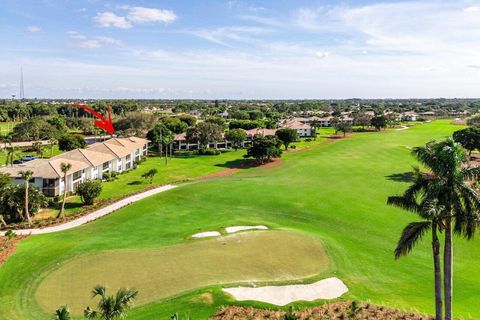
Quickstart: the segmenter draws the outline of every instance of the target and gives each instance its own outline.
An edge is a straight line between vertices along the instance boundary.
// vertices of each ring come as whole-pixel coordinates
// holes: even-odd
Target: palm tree
[[[314,139],[315,141],[317,137],[317,132],[319,127],[321,127],[322,123],[318,120],[312,120],[311,122],[310,120],[311,131],[313,135]]]
[[[31,218],[29,212],[29,182],[32,178],[33,174],[33,172],[29,170],[25,170],[27,171],[20,171],[19,173],[21,177],[24,181],[25,190],[24,205],[24,218],[26,218],[28,222],[29,228],[31,225]]]
[[[480,197],[471,185],[471,180],[480,178],[480,168],[469,166],[465,150],[450,137],[446,140],[438,142],[433,141],[422,147],[414,148],[412,152],[421,164],[428,169],[428,183],[419,187],[418,191],[428,193],[428,198],[438,200],[438,204],[446,209],[442,213],[441,222],[445,232],[444,253],[444,285],[445,319],[452,320],[453,259],[453,250],[452,231],[468,239],[472,238],[475,232],[479,217]]]
[[[62,306],[56,310],[55,313],[55,320],[70,320],[71,318],[69,308],[66,306]]]
[[[58,140],[54,138],[50,138],[49,140],[50,148],[50,157],[54,156],[53,155],[54,148],[55,146],[58,142]]]
[[[18,147],[14,146],[10,146],[5,148],[6,157],[6,161],[5,163],[6,165],[11,164],[9,165],[13,166],[13,163],[16,158],[20,157],[21,153],[21,149]]]
[[[443,226],[441,220],[444,213],[445,207],[438,205],[438,200],[429,198],[430,192],[417,193],[428,186],[429,176],[422,174],[417,168],[415,171],[415,179],[410,187],[406,190],[402,196],[393,196],[389,197],[387,203],[394,206],[416,213],[423,220],[410,223],[404,229],[396,247],[394,254],[396,259],[406,255],[411,252],[414,247],[427,231],[431,228],[432,236],[432,251],[434,266],[435,300],[435,306],[436,320],[443,320],[442,299],[442,281],[440,259],[440,242],[438,238],[437,231],[441,231]],[[420,203],[416,202],[419,197]]]
[[[64,186],[63,197],[62,202],[61,209],[58,216],[56,217],[60,217],[64,218],[64,210],[66,201],[67,193],[67,174],[68,172],[71,168],[71,164],[69,163],[64,163],[62,162],[60,166],[61,171],[63,174]]]
[[[43,157],[44,149],[42,142],[41,142],[37,141],[39,142],[34,142],[32,145],[33,148],[35,149],[37,156],[41,157],[39,158]]]
[[[11,137],[7,136],[2,138],[2,142],[4,143],[4,147],[6,150],[8,144],[9,145],[11,146],[12,141]]]
[[[124,318],[128,309],[138,294],[137,290],[122,288],[119,289],[116,294],[111,296],[107,296],[106,291],[106,287],[101,285],[97,285],[92,291],[92,297],[100,296],[100,300],[98,304],[98,311],[92,309],[88,307],[84,310],[84,314],[85,318],[90,319],[94,319],[98,318],[102,319],[107,320],[118,318]]]

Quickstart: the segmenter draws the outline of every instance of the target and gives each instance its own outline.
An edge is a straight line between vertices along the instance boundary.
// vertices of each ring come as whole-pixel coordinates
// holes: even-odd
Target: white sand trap
[[[233,233],[241,231],[250,230],[266,230],[269,228],[263,225],[258,225],[256,226],[235,226],[227,227],[226,230],[227,233]]]
[[[319,299],[331,299],[339,297],[348,291],[348,289],[344,283],[339,279],[335,277],[331,277],[311,284],[299,285],[269,286],[253,288],[249,287],[225,288],[222,290],[230,294],[237,300],[252,300],[265,302],[279,306],[283,306],[296,301],[313,301]]]
[[[212,237],[216,237],[221,235],[220,232],[214,231],[208,231],[206,232],[197,233],[193,235],[192,234],[192,238],[199,238]]]

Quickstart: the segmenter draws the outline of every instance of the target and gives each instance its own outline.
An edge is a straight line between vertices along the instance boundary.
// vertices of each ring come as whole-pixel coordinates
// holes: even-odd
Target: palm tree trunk
[[[67,176],[65,173],[64,178],[64,189],[62,203],[61,209],[59,214],[59,218],[60,217],[64,218],[64,210],[66,201],[67,191]]]
[[[432,246],[434,263],[435,293],[435,311],[436,315],[435,320],[443,320],[442,295],[442,279],[440,261],[440,243],[437,236],[437,227],[435,223],[432,223]]]
[[[29,227],[31,226],[31,219],[29,213],[29,183],[28,179],[25,183],[25,209],[24,207],[25,212],[25,216],[27,220]]]
[[[444,276],[445,314],[445,320],[452,320],[452,303],[453,281],[453,247],[452,238],[451,221],[451,217],[448,217],[445,222],[445,236],[444,259]]]

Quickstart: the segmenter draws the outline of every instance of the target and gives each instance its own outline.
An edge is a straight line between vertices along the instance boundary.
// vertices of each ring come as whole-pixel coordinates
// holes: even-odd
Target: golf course
[[[402,193],[409,183],[407,173],[417,164],[410,153],[412,147],[420,146],[431,140],[445,138],[463,127],[451,124],[451,120],[438,120],[401,130],[391,129],[379,132],[356,133],[346,138],[314,143],[300,151],[288,152],[273,166],[240,169],[233,174],[181,183],[176,188],[142,200],[98,220],[67,231],[29,237],[21,241],[16,251],[0,268],[0,319],[51,319],[56,308],[67,303],[76,319],[81,319],[83,308],[97,304],[89,293],[96,284],[106,285],[112,293],[120,287],[134,287],[140,292],[133,308],[129,313],[129,319],[168,319],[175,312],[191,314],[192,319],[208,319],[222,306],[235,304],[274,308],[276,306],[253,301],[236,301],[221,289],[225,287],[303,283],[309,283],[335,276],[345,283],[349,291],[339,299],[362,301],[409,311],[432,314],[434,310],[431,247],[429,235],[406,257],[395,261],[393,251],[402,230],[406,224],[416,219],[415,215],[386,204],[388,196]],[[480,309],[476,307],[480,285],[479,242],[476,238],[470,241],[455,237],[454,242],[454,313],[456,317],[480,318]],[[266,225],[270,229],[226,234],[226,226]],[[222,235],[214,238],[192,239],[194,233],[218,230]],[[298,308],[317,305],[334,300],[293,303]]]

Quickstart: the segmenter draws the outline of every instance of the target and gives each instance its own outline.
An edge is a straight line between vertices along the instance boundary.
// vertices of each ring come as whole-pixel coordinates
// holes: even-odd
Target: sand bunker
[[[227,227],[226,230],[227,233],[233,233],[241,231],[250,230],[266,230],[269,228],[263,225],[258,225],[256,226],[235,226]]]
[[[208,231],[206,232],[197,233],[193,235],[192,234],[192,238],[199,238],[212,237],[216,237],[221,235],[220,232],[214,231]]]
[[[335,277],[331,277],[311,284],[299,285],[271,286],[259,287],[255,288],[249,287],[225,288],[222,290],[230,294],[237,300],[251,300],[260,301],[280,306],[286,305],[295,301],[313,301],[319,299],[331,299],[339,297],[348,291],[348,289],[344,283],[339,279]]]

